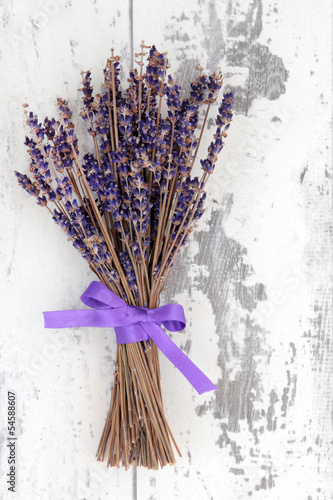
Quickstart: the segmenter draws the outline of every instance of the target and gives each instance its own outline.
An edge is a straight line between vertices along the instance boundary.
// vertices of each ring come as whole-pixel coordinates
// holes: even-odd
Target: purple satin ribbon
[[[88,287],[81,297],[81,301],[93,309],[87,310],[72,310],[44,312],[44,328],[96,327],[114,327],[118,344],[133,343],[151,339],[164,354],[181,372],[198,392],[200,394],[218,389],[199,368],[180,350],[163,330],[160,325],[164,325],[167,329],[174,332],[184,330],[186,323],[183,308],[180,304],[171,304],[152,309],[129,305],[100,282],[93,281]]]

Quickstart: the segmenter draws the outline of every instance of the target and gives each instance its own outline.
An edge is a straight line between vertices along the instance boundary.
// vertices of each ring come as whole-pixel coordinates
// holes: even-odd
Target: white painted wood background
[[[0,7],[2,20],[0,69],[1,107],[1,292],[0,499],[42,500],[125,500],[214,499],[324,500],[333,498],[332,443],[333,348],[332,343],[332,159],[331,113],[332,109],[332,11],[330,1],[292,0],[192,0],[159,2],[151,0],[31,0],[23,2],[2,0]],[[166,359],[161,359],[165,405],[169,422],[183,454],[176,467],[159,471],[107,469],[94,458],[109,403],[115,356],[114,333],[104,330],[44,331],[41,311],[80,307],[79,297],[92,278],[87,267],[48,216],[16,185],[13,170],[25,171],[29,160],[23,142],[26,131],[21,103],[28,102],[41,118],[54,115],[57,95],[68,99],[84,139],[84,125],[78,121],[80,70],[92,68],[94,85],[99,88],[104,64],[112,44],[120,54],[126,71],[142,39],[168,53],[172,70],[183,83],[191,77],[197,61],[210,70],[223,68],[226,86],[235,88],[237,113],[224,150],[209,188],[208,208],[170,278],[162,300],[178,300],[186,310],[188,325],[186,332],[172,337],[219,386],[219,392],[199,396]],[[17,392],[18,442],[18,478],[16,494],[7,491],[6,390]],[[209,143],[212,126],[205,135]]]

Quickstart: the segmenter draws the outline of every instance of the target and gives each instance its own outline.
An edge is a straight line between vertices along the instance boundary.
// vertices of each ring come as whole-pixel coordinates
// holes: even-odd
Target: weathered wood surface
[[[332,317],[332,148],[330,123],[332,104],[331,6],[328,1],[318,6],[315,2],[204,0],[169,1],[159,4],[152,0],[120,2],[101,0],[79,2],[62,0],[18,2],[2,1],[1,106],[1,412],[0,497],[11,498],[7,490],[6,390],[17,391],[19,427],[17,499],[112,499],[165,500],[170,498],[207,500],[266,499],[326,500],[333,498],[332,443],[332,392],[333,372]],[[209,187],[208,208],[172,273],[162,300],[177,300],[185,306],[188,325],[186,332],[172,337],[219,386],[218,393],[198,396],[167,360],[161,358],[164,399],[169,422],[183,454],[176,467],[156,472],[107,470],[93,459],[109,403],[116,342],[108,331],[44,331],[40,311],[80,307],[79,296],[92,278],[83,262],[44,213],[17,188],[12,172],[28,164],[23,141],[25,129],[21,104],[27,101],[40,116],[54,114],[56,95],[67,98],[78,116],[79,69],[91,68],[97,86],[110,45],[116,46],[127,68],[142,38],[168,51],[171,67],[182,83],[193,77],[196,62],[211,70],[223,68],[226,88],[235,89],[237,113],[221,158]],[[210,119],[203,153],[214,129]]]

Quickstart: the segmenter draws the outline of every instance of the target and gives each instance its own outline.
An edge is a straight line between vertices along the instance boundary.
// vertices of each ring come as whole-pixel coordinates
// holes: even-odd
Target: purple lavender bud
[[[210,160],[206,158],[205,160],[200,160],[201,165],[203,170],[210,174],[213,172],[214,168],[214,166]]]
[[[132,216],[131,220],[132,218],[132,222],[135,226],[138,222],[138,218],[136,212],[132,212]]]
[[[47,204],[47,200],[45,196],[40,197],[39,195],[37,198],[37,204],[41,206],[46,206]]]
[[[15,174],[18,180],[19,185],[29,194],[33,196],[38,196],[40,190],[38,186],[30,180],[28,176],[24,174],[20,174],[19,172],[15,171]]]
[[[57,200],[57,195],[54,191],[53,189],[49,189],[48,193],[48,197],[49,201],[53,201],[53,202]]]

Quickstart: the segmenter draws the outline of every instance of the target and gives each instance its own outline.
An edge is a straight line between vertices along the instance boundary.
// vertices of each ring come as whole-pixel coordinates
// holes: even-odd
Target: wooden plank
[[[1,169],[1,236],[2,240],[1,277],[1,442],[7,444],[6,405],[7,390],[17,392],[18,446],[18,466],[16,499],[115,499],[135,497],[135,485],[132,480],[133,472],[109,469],[94,459],[108,409],[115,361],[115,339],[107,330],[47,331],[43,328],[42,311],[81,307],[79,296],[93,278],[87,266],[46,213],[21,191],[14,176],[14,169],[27,172],[29,158],[23,143],[27,129],[24,123],[22,104],[28,102],[41,119],[56,114],[56,96],[67,98],[74,113],[74,122],[78,123],[82,153],[92,147],[82,121],[78,116],[80,109],[80,69],[92,69],[94,85],[99,92],[103,76],[102,70],[112,45],[119,51],[128,67],[131,53],[129,3],[104,0],[89,2],[73,2],[62,0],[36,1],[22,2],[2,2],[4,48],[1,59],[1,114],[2,118],[1,135],[2,156]],[[0,457],[1,467],[0,498],[11,498],[7,489],[8,449],[3,444]]]
[[[213,380],[218,380],[219,392],[199,397],[167,360],[161,359],[164,400],[170,425],[183,454],[176,467],[159,472],[138,471],[138,498],[161,500],[169,498],[229,500],[247,498],[277,499],[288,498],[327,499],[332,497],[332,425],[331,421],[333,361],[331,341],[332,293],[332,203],[331,132],[328,125],[331,114],[331,48],[330,5],[320,11],[313,3],[256,1],[165,2],[162,9],[154,9],[154,2],[146,0],[144,6],[134,1],[134,43],[137,48],[143,35],[148,44],[155,43],[160,51],[168,51],[171,67],[183,83],[194,75],[194,67],[197,61],[211,71],[221,66],[225,75],[225,84],[235,90],[237,114],[209,190],[207,211],[187,248],[171,273],[162,301],[176,300],[184,305],[188,324],[186,333],[172,337]],[[214,126],[211,121],[205,142],[208,146]]]

